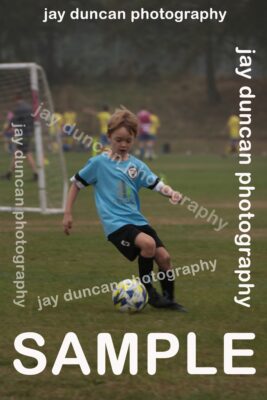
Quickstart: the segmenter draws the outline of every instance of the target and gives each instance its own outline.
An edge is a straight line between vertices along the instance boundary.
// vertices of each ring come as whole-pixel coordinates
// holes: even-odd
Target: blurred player
[[[119,109],[111,117],[108,124],[108,134],[111,146],[111,150],[90,159],[86,165],[71,179],[72,183],[68,195],[63,222],[64,232],[68,235],[72,226],[72,211],[74,203],[80,190],[91,184],[94,189],[96,207],[107,238],[128,260],[132,261],[138,256],[139,275],[148,292],[150,305],[159,308],[166,308],[181,311],[185,311],[184,307],[174,301],[174,278],[169,254],[156,232],[148,223],[147,219],[141,214],[138,192],[143,187],[156,191],[169,198],[175,204],[181,201],[181,195],[165,185],[143,162],[134,157],[129,153],[132,147],[138,131],[138,118],[127,109]],[[163,296],[159,294],[153,286],[151,277],[154,259],[163,275],[161,282]]]
[[[151,119],[151,113],[147,110],[143,108],[137,114],[138,119],[139,121],[139,125],[140,129],[138,137],[139,145],[139,151],[137,154],[141,157],[139,158],[144,159],[148,149],[148,144],[150,140]]]
[[[11,122],[14,117],[14,115],[12,111],[11,111],[7,113],[6,121],[3,127],[3,132],[2,132],[4,139],[4,148],[7,153],[12,154],[14,149],[14,144],[12,141],[13,134],[13,130],[11,126]]]
[[[101,111],[97,113],[97,117],[99,122],[100,130],[100,142],[104,147],[108,145],[109,144],[108,135],[107,137],[108,123],[111,116],[111,115],[109,111],[109,108],[106,104],[104,107],[103,105],[102,111]]]
[[[107,147],[109,144],[109,142],[107,134],[107,129],[109,120],[111,116],[110,111],[109,113],[109,108],[107,105],[103,105],[102,109],[98,112],[93,109],[89,108],[85,108],[84,111],[85,112],[91,115],[95,115],[98,120],[99,124],[100,137],[99,140],[101,144],[103,147]]]
[[[146,153],[145,154],[145,158],[151,160],[156,158],[155,150],[155,144],[160,126],[160,121],[158,116],[152,112],[151,111],[150,118],[151,123],[150,128],[149,135],[149,139],[147,143]]]
[[[32,153],[30,149],[31,141],[33,134],[33,123],[32,108],[23,98],[22,92],[16,95],[16,104],[13,113],[13,117],[10,123],[10,128],[12,128],[14,133],[14,125],[23,126],[22,130],[22,140],[16,144],[16,149],[21,151],[25,155],[28,162],[32,170],[33,174],[33,180],[37,180],[38,176],[36,167],[34,159]],[[9,171],[0,178],[10,180],[15,166],[15,159],[13,155],[9,170]]]
[[[58,112],[55,112],[53,116],[53,120],[56,121],[54,124],[49,127],[49,133],[53,139],[51,147],[51,149],[53,153],[57,153],[58,151],[58,146],[57,137],[61,137],[63,133],[62,131],[64,118],[62,114]]]
[[[226,149],[226,154],[235,154],[239,152],[239,131],[240,121],[238,116],[233,114],[229,118],[227,124],[227,128],[229,136],[230,142]]]
[[[75,111],[69,110],[65,112],[64,111],[63,118],[63,150],[66,151],[70,151],[73,149],[74,141],[72,135],[65,132],[73,132],[77,123],[77,114]]]

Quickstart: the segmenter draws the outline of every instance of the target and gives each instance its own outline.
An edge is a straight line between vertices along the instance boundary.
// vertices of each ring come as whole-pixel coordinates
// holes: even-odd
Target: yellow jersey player
[[[230,141],[230,143],[227,149],[227,153],[233,153],[231,154],[238,153],[239,149],[238,150],[239,136],[239,131],[240,121],[238,116],[233,114],[233,115],[230,116],[228,120],[227,125]]]
[[[111,115],[109,111],[109,107],[106,105],[104,105],[101,110],[101,111],[98,112],[93,109],[89,108],[88,107],[84,109],[84,112],[88,114],[93,115],[97,118],[99,125],[99,132],[100,134],[99,141],[104,149],[108,146],[109,142],[107,134],[108,127],[108,123],[110,119]]]
[[[73,139],[71,135],[66,134],[66,132],[73,132],[74,130],[74,126],[78,125],[77,124],[77,113],[73,111],[69,110],[63,113],[63,130],[65,133],[63,140],[63,147],[64,151],[68,151],[72,150],[73,146]]]
[[[61,137],[62,135],[63,119],[64,121],[62,113],[56,112],[53,115],[53,119],[55,122],[54,124],[49,127],[49,134],[51,135],[52,141],[51,145],[51,149],[53,153],[57,153],[58,151],[58,146],[57,137],[59,136]]]
[[[145,157],[151,160],[156,158],[155,150],[154,150],[159,128],[160,128],[160,120],[158,116],[156,114],[152,113],[150,115],[151,126],[150,124],[150,132],[149,140],[147,144],[147,151]]]
[[[98,112],[96,115],[99,122],[100,130],[100,142],[103,146],[107,146],[109,143],[107,133],[108,127],[108,123],[110,119],[111,115],[109,111],[109,110],[108,106],[103,106],[103,107],[102,111]]]

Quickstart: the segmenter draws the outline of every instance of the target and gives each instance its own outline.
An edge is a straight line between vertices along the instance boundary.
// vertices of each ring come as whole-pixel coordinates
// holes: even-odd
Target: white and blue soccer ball
[[[123,312],[138,312],[142,310],[146,305],[148,301],[148,294],[146,289],[140,281],[136,279],[125,279],[117,284],[115,288],[112,293],[112,299],[115,307],[118,311]]]

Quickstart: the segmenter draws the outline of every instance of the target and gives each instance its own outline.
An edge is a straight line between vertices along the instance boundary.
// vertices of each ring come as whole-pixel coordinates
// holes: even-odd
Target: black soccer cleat
[[[172,301],[165,307],[171,310],[174,310],[175,311],[187,313],[188,312],[186,308],[182,305],[174,301]]]
[[[155,288],[153,288],[149,290],[148,295],[149,296],[148,303],[152,306],[156,308],[166,308],[170,306],[171,304],[170,300],[162,296],[157,292]]]
[[[12,173],[10,172],[5,173],[7,174],[1,175],[1,179],[6,180],[11,180],[12,176]]]
[[[33,179],[31,180],[35,181],[38,181],[38,173],[33,173]]]
[[[172,296],[165,290],[164,289],[163,294],[164,298],[168,301],[168,304],[166,306],[168,309],[180,312],[184,312],[186,313],[188,312],[186,308],[182,305],[178,303],[174,300],[173,296]]]

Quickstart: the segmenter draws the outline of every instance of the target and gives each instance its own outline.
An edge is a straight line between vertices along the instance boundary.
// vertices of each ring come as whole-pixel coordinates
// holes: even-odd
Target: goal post
[[[33,126],[29,142],[31,147],[28,151],[33,153],[37,170],[37,182],[33,182],[30,178],[31,170],[28,166],[26,158],[23,159],[23,171],[19,173],[23,175],[23,198],[18,206],[14,199],[16,180],[16,166],[10,179],[0,179],[0,211],[8,211],[21,210],[46,214],[63,213],[67,195],[68,183],[66,166],[62,146],[61,129],[54,125],[56,118],[51,94],[45,73],[42,67],[34,63],[9,63],[0,65],[0,130],[1,134],[0,153],[0,170],[1,176],[12,164],[12,160],[18,147],[14,141],[14,135],[15,129],[11,127],[12,116],[16,106],[16,97],[19,92],[23,101],[32,111],[31,115]]]

